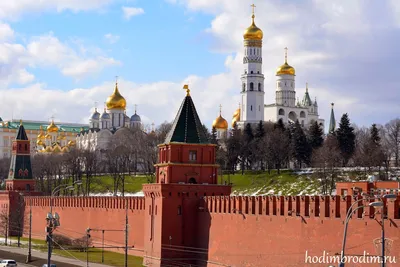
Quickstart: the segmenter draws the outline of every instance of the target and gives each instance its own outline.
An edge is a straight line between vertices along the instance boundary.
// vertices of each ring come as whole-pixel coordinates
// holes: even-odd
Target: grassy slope
[[[115,252],[105,251],[104,254],[104,263],[102,264],[113,266],[124,266],[124,254],[119,253]],[[75,258],[80,260],[86,263],[86,252],[80,252],[72,250],[67,250],[69,251],[58,249],[54,249],[53,254],[69,258]],[[89,262],[96,263],[101,263],[101,249],[89,249]],[[32,248],[41,251],[47,251],[47,246],[45,241],[37,239],[32,239]],[[128,255],[128,260],[129,266],[142,266],[143,258],[135,256]],[[20,245],[22,247],[27,247],[27,244],[28,238],[21,237],[21,241],[25,243]],[[12,237],[12,240],[17,240],[17,237]]]
[[[243,176],[240,171],[233,175],[224,174],[222,178],[218,177],[219,183],[230,182],[233,184],[233,190],[234,194],[254,194],[258,195],[270,193],[290,195],[296,195],[301,193],[306,194],[312,194],[318,192],[319,182],[304,175],[299,175],[288,170],[281,171],[280,175],[274,170],[269,174],[265,172],[246,171]],[[91,193],[105,193],[112,190],[113,179],[109,176],[102,176],[93,178],[91,189]],[[125,189],[127,193],[135,193],[141,191],[143,183],[148,183],[147,177],[143,176],[129,177],[127,175]]]

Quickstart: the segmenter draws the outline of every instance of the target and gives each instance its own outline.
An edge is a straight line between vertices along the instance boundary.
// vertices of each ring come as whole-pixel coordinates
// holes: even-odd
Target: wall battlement
[[[361,196],[210,196],[202,198],[204,199],[202,211],[217,214],[224,214],[228,213],[237,214],[261,215],[274,216],[292,216],[315,217],[330,219],[340,218],[345,219],[348,210],[353,203],[362,198]],[[387,216],[392,219],[400,219],[400,196],[394,201],[385,201]],[[358,210],[353,218],[363,218],[363,209],[368,217],[372,219],[375,212],[375,207],[368,207],[369,202],[380,201],[376,199],[361,201],[353,207],[366,206],[366,208]]]
[[[125,201],[127,201],[129,210],[145,210],[145,201],[144,197],[119,197],[114,197],[53,197],[52,201],[53,203],[53,207],[72,208],[87,208],[110,209],[126,209]],[[50,203],[51,197],[49,196],[39,197],[35,196],[35,197],[26,196],[24,199],[27,206],[46,207],[50,207]]]

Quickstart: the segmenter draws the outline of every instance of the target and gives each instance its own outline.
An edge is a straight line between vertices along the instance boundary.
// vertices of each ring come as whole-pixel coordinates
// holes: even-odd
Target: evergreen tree
[[[371,141],[377,145],[381,145],[380,144],[381,139],[379,135],[379,131],[376,125],[377,124],[372,124],[370,131]]]
[[[285,131],[285,126],[282,119],[279,119],[274,125],[274,129],[282,129],[280,130]]]
[[[214,144],[218,144],[217,135],[217,131],[215,127],[212,127],[211,136],[211,143]]]
[[[350,125],[350,121],[347,113],[345,113],[341,118],[336,134],[340,149],[343,160],[343,166],[345,166],[348,162],[354,153],[355,149],[355,139],[356,137],[354,132],[354,128]]]
[[[202,125],[205,135],[206,134],[207,139],[211,142],[212,138],[211,134],[209,130],[205,124]]]
[[[253,130],[251,124],[247,123],[245,127],[244,132],[243,130],[242,144],[240,155],[241,161],[241,166],[242,174],[244,174],[244,170],[247,168],[251,167],[253,159],[253,145],[254,135]]]
[[[292,138],[292,146],[293,156],[297,161],[299,165],[300,169],[302,167],[302,163],[310,164],[311,152],[311,147],[309,144],[305,134],[298,120],[297,119],[295,125],[294,123]]]
[[[322,146],[323,144],[324,139],[323,138],[323,130],[320,126],[317,121],[314,121],[311,125],[309,129],[309,142],[312,148],[312,149],[316,149]]]
[[[235,122],[231,131],[231,134],[227,141],[227,153],[226,158],[227,156],[227,162],[228,168],[233,174],[238,162],[241,149],[241,132],[236,123],[237,122]]]
[[[266,133],[264,126],[264,122],[262,121],[260,121],[257,126],[255,133],[255,136],[254,137],[258,140],[264,137]]]

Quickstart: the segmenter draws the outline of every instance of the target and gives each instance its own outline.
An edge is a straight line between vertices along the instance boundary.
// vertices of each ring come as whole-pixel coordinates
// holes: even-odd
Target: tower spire
[[[254,24],[255,13],[255,9],[256,5],[255,7],[254,3],[251,5],[252,9],[252,23]]]
[[[336,123],[334,113],[334,103],[331,103],[331,114],[330,119],[329,130],[329,134],[331,134],[335,132]]]
[[[287,63],[287,59],[288,49],[287,47],[284,48],[285,52],[285,63]]]
[[[187,96],[190,96],[190,91],[188,83],[187,85],[186,83],[183,87],[183,89],[185,89],[187,93]]]

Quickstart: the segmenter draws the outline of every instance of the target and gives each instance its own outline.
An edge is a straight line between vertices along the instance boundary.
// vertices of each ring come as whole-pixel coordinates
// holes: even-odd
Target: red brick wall
[[[331,264],[305,264],[306,250],[309,256],[323,256],[324,251],[330,255],[340,253],[344,227],[343,223],[346,209],[353,200],[350,198],[328,197],[322,198],[317,196],[314,197],[207,197],[205,201],[206,211],[199,214],[199,224],[206,226],[198,233],[199,247],[208,247],[208,266],[276,266],[302,266],[328,266]],[[363,254],[365,252],[376,255],[372,240],[381,236],[381,228],[377,221],[368,217],[362,217],[360,213],[353,216],[349,223],[346,251],[347,255]],[[400,258],[399,204],[400,197],[396,203],[388,203],[388,216],[390,220],[385,221],[386,237],[394,240],[391,256],[395,255],[398,263]],[[373,209],[367,208],[367,214],[374,214]],[[234,208],[242,212],[233,212]],[[377,266],[367,264],[361,266]],[[387,264],[388,267],[397,265]],[[345,265],[349,266],[360,266],[358,265]],[[292,209],[287,208],[291,205]]]
[[[58,197],[53,199],[53,215],[56,211],[60,216],[60,222],[61,226],[56,230],[55,234],[59,234],[73,238],[79,238],[86,235],[86,228],[99,229],[105,229],[105,245],[112,246],[124,246],[125,242],[125,233],[122,231],[106,231],[109,230],[125,230],[125,204],[123,198],[119,197]],[[129,238],[130,254],[141,256],[143,255],[144,239],[144,197],[128,197],[128,212]],[[25,217],[29,219],[29,204],[32,203],[32,236],[36,239],[45,239],[46,214],[50,211],[50,197],[26,197]],[[101,246],[102,238],[102,231],[91,231],[91,237],[96,246]],[[29,231],[29,220],[25,219],[24,235],[27,236]],[[119,252],[123,253],[123,249],[119,249]]]

